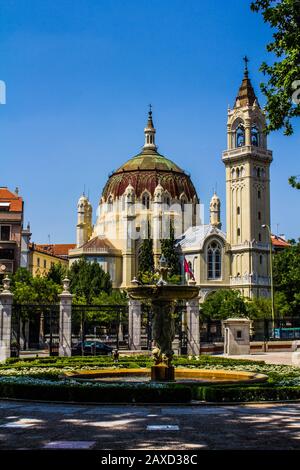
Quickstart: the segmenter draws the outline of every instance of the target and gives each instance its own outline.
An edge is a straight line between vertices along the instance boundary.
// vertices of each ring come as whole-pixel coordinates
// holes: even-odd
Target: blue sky
[[[265,47],[271,36],[271,31],[258,14],[250,12],[250,0],[210,0],[206,2],[195,0],[0,0],[0,78],[7,84],[7,104],[0,107],[0,125],[1,185],[13,189],[18,185],[25,202],[25,221],[30,220],[35,243],[48,242],[48,234],[52,243],[75,242],[76,209],[77,201],[85,185],[95,210],[109,173],[138,152],[143,144],[143,130],[146,120],[148,103],[152,103],[159,151],[190,172],[208,219],[208,205],[214,186],[222,200],[222,219],[225,224],[225,170],[220,156],[226,145],[226,121],[228,104],[233,105],[243,74],[242,58],[246,53],[251,60],[249,66],[251,79],[260,100],[264,104],[259,88],[263,76],[258,70],[262,60],[269,59]],[[287,180],[290,175],[299,173],[299,122],[294,135],[288,138],[277,132],[269,137],[269,147],[274,153],[271,174],[272,229],[290,237],[299,237],[299,193],[288,186]]]

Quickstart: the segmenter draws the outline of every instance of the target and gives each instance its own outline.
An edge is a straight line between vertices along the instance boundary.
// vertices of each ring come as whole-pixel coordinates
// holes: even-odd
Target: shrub
[[[98,384],[66,382],[53,382],[45,380],[20,378],[10,378],[0,379],[0,397],[7,398],[42,400],[85,402],[114,403],[186,403],[191,401],[191,388],[176,384],[118,384]]]
[[[209,402],[240,402],[263,401],[300,400],[300,387],[292,387],[252,386],[240,386],[236,386],[222,387],[216,386],[208,387],[193,387],[192,398]]]

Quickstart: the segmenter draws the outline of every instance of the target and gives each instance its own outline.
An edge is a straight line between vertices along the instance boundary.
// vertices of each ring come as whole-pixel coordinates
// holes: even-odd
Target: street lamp
[[[268,231],[270,247],[270,272],[271,292],[271,300],[272,320],[272,327],[273,335],[274,335],[275,321],[275,317],[274,310],[275,312],[274,305],[274,292],[273,273],[273,262],[272,258],[273,254],[272,247],[272,243],[271,230],[269,225],[263,223],[262,228],[266,228]]]

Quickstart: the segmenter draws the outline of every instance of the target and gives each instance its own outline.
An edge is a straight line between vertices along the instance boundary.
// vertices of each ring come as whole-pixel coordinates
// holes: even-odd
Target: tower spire
[[[240,86],[237,97],[235,103],[235,107],[253,106],[255,102],[258,104],[258,101],[253,88],[251,81],[249,77],[249,72],[248,67],[249,59],[246,55],[242,58],[245,64],[244,73],[244,75],[241,86]]]
[[[155,144],[155,135],[156,131],[153,124],[152,115],[152,106],[153,105],[149,104],[148,119],[146,128],[144,129],[145,137],[145,143],[143,149],[145,153],[150,150],[156,152],[157,148]]]

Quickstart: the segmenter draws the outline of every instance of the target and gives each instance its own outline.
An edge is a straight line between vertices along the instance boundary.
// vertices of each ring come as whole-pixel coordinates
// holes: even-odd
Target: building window
[[[261,266],[263,262],[263,257],[261,254],[259,257],[259,262]]]
[[[8,226],[2,225],[1,228],[1,240],[4,241],[9,241],[10,239],[10,226]]]
[[[47,262],[45,259],[44,261],[43,265],[44,263],[44,267],[46,270],[47,266]]]
[[[245,145],[245,131],[244,127],[240,124],[237,129],[236,132],[236,147],[241,147]]]
[[[238,205],[237,210],[237,215],[240,215],[240,208]]]
[[[260,178],[261,174],[261,172],[260,168],[257,168],[257,178]]]
[[[258,235],[259,242],[261,242],[262,239],[261,234],[260,232]]]
[[[261,192],[259,189],[257,195],[258,195],[258,199],[261,199]]]
[[[237,230],[237,236],[240,237],[241,232],[239,227]]]
[[[13,260],[14,258],[14,250],[12,249],[0,249],[0,259],[5,260]]]
[[[150,198],[148,193],[144,193],[142,197],[142,205],[145,207],[143,208],[149,209],[150,207]]]
[[[261,220],[261,213],[259,210],[258,215],[258,220]]]
[[[207,250],[208,272],[208,279],[217,279],[221,278],[221,248],[220,244],[215,241],[214,241],[209,244]]]
[[[37,258],[37,266],[40,267],[40,258]]]
[[[108,212],[111,212],[113,209],[113,199],[111,195],[108,200],[108,203],[107,208]]]
[[[251,133],[251,145],[255,146],[259,146],[260,140],[259,132],[256,126],[252,126]]]

